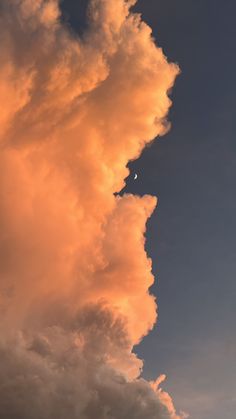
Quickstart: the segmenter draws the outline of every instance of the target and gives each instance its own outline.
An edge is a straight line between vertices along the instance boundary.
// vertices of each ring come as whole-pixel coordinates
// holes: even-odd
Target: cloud
[[[148,291],[154,280],[151,271],[151,263],[144,250],[145,225],[156,204],[156,198],[149,196],[140,197],[129,195],[115,196],[123,187],[128,173],[127,164],[129,160],[137,158],[146,144],[169,129],[165,118],[171,104],[168,94],[178,73],[178,66],[169,63],[152,38],[150,29],[137,14],[130,12],[133,1],[115,0],[91,0],[89,8],[89,26],[81,39],[61,23],[59,3],[55,0],[3,0],[1,5],[0,88],[2,107],[0,119],[0,272],[1,350],[0,385],[0,416],[6,419],[76,418],[85,419],[131,418],[160,419],[178,418],[170,398],[164,397],[162,392],[139,377],[143,362],[132,352],[133,348],[153,326],[156,320],[156,300]]]

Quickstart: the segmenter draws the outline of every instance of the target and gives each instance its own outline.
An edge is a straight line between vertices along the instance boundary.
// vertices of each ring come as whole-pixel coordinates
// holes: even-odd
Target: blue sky
[[[140,175],[137,180],[128,179],[127,191],[140,194],[149,193],[159,196],[159,206],[148,226],[147,249],[153,260],[153,270],[158,280],[152,290],[158,296],[159,312],[159,324],[136,350],[145,360],[144,376],[152,377],[163,372],[167,373],[168,381],[165,387],[172,393],[178,406],[190,412],[192,419],[234,419],[236,409],[236,343],[235,328],[236,312],[235,308],[236,294],[235,274],[236,270],[235,248],[236,243],[235,194],[236,164],[235,122],[235,27],[236,4],[232,1],[206,0],[140,0],[137,8],[153,29],[153,34],[170,60],[178,62],[182,71],[172,94],[173,106],[170,116],[172,128],[169,134],[158,140],[144,152],[141,158],[129,166]]]
[[[178,62],[182,70],[172,94],[173,106],[170,115],[172,130],[144,151],[140,159],[130,164],[131,172],[125,191],[140,194],[150,193],[159,197],[158,208],[148,225],[147,240],[147,250],[153,261],[153,271],[156,277],[156,283],[151,290],[157,295],[159,308],[159,324],[136,350],[145,361],[144,376],[152,379],[162,372],[169,376],[165,387],[173,396],[177,406],[189,412],[192,419],[234,419],[236,408],[236,343],[235,328],[236,312],[235,308],[236,294],[235,271],[236,224],[235,211],[236,207],[235,188],[236,171],[235,116],[235,70],[236,64],[235,51],[236,27],[235,23],[236,3],[232,0],[139,0],[136,9],[151,26],[155,37],[170,61]],[[71,22],[78,28],[78,7],[83,13],[88,2],[84,1],[64,0],[64,8],[71,17]],[[84,28],[84,12],[79,22],[80,32]],[[134,173],[138,173],[138,179],[134,181]]]

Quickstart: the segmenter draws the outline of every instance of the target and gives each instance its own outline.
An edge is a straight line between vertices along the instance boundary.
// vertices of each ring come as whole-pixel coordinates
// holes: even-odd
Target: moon
[[[134,179],[135,180],[136,180],[138,176],[135,172]]]

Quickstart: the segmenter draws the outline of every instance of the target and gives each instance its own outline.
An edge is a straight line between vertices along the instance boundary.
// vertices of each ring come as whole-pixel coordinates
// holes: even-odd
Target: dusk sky
[[[236,156],[234,119],[235,73],[236,6],[233,0],[101,0],[2,0],[0,7],[0,95],[3,106],[0,116],[0,388],[0,419],[196,419],[236,419],[236,310],[235,255],[236,239],[235,200]]]
[[[182,72],[173,90],[173,106],[169,118],[172,124],[171,131],[144,151],[142,157],[131,165],[132,171],[139,174],[137,181],[129,180],[127,189],[135,193],[150,193],[159,197],[159,206],[149,222],[147,248],[153,260],[153,270],[158,280],[152,289],[158,297],[159,313],[158,325],[136,351],[145,359],[144,375],[153,377],[157,373],[165,372],[168,377],[167,386],[180,406],[190,413],[193,419],[234,419],[236,410],[236,335],[235,331],[236,311],[236,284],[235,279],[236,265],[235,250],[236,246],[235,191],[236,170],[235,119],[235,70],[236,66],[235,49],[236,29],[235,22],[236,6],[234,1],[208,0],[159,0],[139,0],[137,9],[142,12],[144,20],[149,23],[157,40],[170,60],[178,62]]]

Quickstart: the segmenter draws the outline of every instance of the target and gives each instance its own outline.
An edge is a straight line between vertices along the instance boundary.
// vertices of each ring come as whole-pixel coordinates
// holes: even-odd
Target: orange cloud
[[[166,393],[153,391],[149,383],[139,377],[142,364],[131,350],[153,326],[156,319],[156,305],[154,297],[148,291],[154,280],[151,271],[151,261],[147,258],[144,248],[145,225],[156,204],[156,199],[149,196],[115,196],[124,186],[124,179],[128,176],[127,162],[139,156],[143,148],[158,135],[163,135],[168,128],[166,117],[171,104],[168,94],[179,71],[177,65],[169,63],[152,38],[150,28],[129,8],[135,1],[113,0],[92,0],[89,7],[90,25],[82,40],[61,23],[59,6],[57,0],[3,0],[0,27],[2,42],[0,48],[0,91],[3,104],[0,117],[0,261],[1,354],[5,364],[0,374],[5,384],[0,384],[0,416],[30,418],[33,410],[36,418],[109,418],[144,418],[153,419],[176,418],[172,404],[165,403]]]

